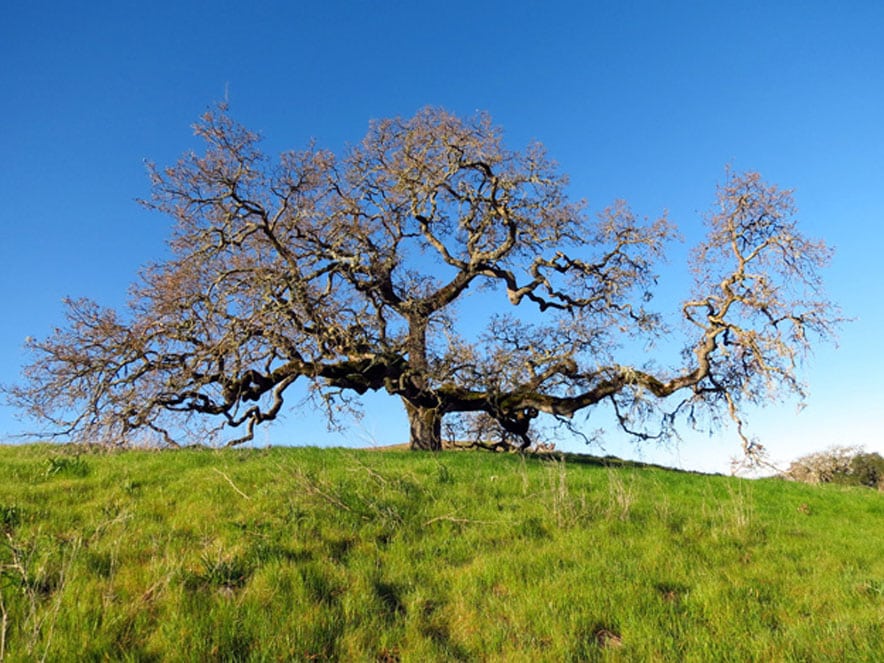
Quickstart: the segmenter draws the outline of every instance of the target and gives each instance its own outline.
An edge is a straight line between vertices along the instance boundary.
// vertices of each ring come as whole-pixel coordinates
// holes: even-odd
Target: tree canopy
[[[314,145],[269,159],[257,135],[234,121],[223,106],[206,113],[195,128],[206,147],[165,168],[151,167],[152,195],[144,204],[174,219],[169,259],[143,268],[125,311],[104,308],[86,298],[67,301],[67,325],[43,340],[28,340],[33,356],[21,384],[4,388],[9,400],[49,425],[55,434],[122,445],[148,433],[174,445],[188,442],[188,425],[203,421],[232,445],[251,439],[256,426],[279,416],[291,385],[304,380],[331,414],[349,395],[381,390],[401,400],[408,416],[413,449],[440,449],[444,416],[465,416],[486,433],[491,423],[502,444],[524,449],[531,444],[531,421],[545,413],[576,429],[573,414],[596,405],[609,404],[623,430],[645,439],[673,435],[679,422],[698,422],[701,413],[732,417],[748,453],[756,449],[742,430],[742,407],[803,390],[796,372],[812,343],[832,336],[838,310],[821,291],[820,270],[830,258],[830,249],[800,234],[791,193],[764,182],[758,174],[728,172],[706,221],[707,235],[691,254],[694,284],[677,311],[685,342],[666,365],[617,361],[624,347],[672,333],[665,317],[651,308],[658,264],[677,229],[666,217],[647,223],[621,201],[592,216],[566,193],[568,181],[538,143],[520,151],[509,150],[487,114],[464,119],[437,107],[371,123],[364,139],[339,157]],[[466,333],[456,313],[468,291],[491,302],[483,333]]]

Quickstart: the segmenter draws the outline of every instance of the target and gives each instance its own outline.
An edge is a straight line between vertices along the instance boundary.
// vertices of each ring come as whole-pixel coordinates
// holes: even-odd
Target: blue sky
[[[825,239],[838,250],[827,276],[829,294],[856,320],[842,330],[839,346],[820,346],[804,373],[812,398],[799,415],[793,402],[751,412],[750,428],[781,462],[832,444],[859,444],[884,453],[881,354],[884,209],[884,2],[625,2],[397,2],[180,2],[7,2],[0,25],[0,298],[0,383],[16,381],[23,359],[21,348],[25,336],[44,336],[62,320],[62,297],[86,295],[108,305],[121,305],[140,265],[163,257],[168,220],[140,209],[134,200],[149,193],[144,159],[166,164],[196,144],[189,127],[208,106],[228,94],[235,117],[264,134],[269,153],[302,146],[312,138],[335,151],[361,139],[370,118],[409,114],[428,103],[466,114],[487,109],[514,148],[539,139],[572,179],[572,192],[596,210],[622,197],[640,214],[652,217],[667,209],[689,243],[699,238],[699,214],[708,208],[726,167],[760,171],[767,180],[794,189],[805,233]],[[299,411],[258,439],[259,443],[385,444],[406,441],[407,428],[398,403],[376,397],[347,435],[327,434],[321,416]],[[604,451],[697,469],[723,471],[740,446],[732,430],[711,436],[688,435],[678,449],[633,448],[612,434]],[[0,441],[28,426],[0,405]],[[686,248],[676,247],[667,269],[677,274]],[[578,443],[559,446],[582,451]]]

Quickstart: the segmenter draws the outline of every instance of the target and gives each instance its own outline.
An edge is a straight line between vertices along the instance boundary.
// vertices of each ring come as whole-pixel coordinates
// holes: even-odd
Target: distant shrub
[[[811,484],[828,483],[836,483],[848,485],[861,485],[884,490],[884,457],[875,452],[868,453],[859,447],[835,446],[823,451],[810,454],[795,460],[783,474],[784,478]]]
[[[851,474],[859,484],[884,490],[884,458],[878,453],[874,452],[872,453],[861,453],[856,455],[851,461]]]

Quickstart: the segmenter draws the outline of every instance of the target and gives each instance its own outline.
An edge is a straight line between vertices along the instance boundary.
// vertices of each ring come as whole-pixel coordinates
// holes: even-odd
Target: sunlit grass
[[[461,452],[436,455],[327,449],[97,453],[79,454],[67,447],[0,447],[0,531],[2,653],[6,660],[287,660],[424,661],[745,660],[879,661],[884,653],[884,496],[868,489],[793,484],[775,480],[752,481],[636,467],[608,467],[589,459],[560,460]]]

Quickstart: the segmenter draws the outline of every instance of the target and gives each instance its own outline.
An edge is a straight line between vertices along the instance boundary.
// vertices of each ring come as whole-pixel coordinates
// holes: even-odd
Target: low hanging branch
[[[167,444],[187,443],[180,436],[192,420],[216,420],[216,430],[243,429],[229,444],[252,440],[256,425],[275,419],[284,408],[286,391],[299,380],[308,381],[320,399],[382,390],[402,400],[411,423],[413,449],[441,449],[441,421],[447,416],[479,417],[498,426],[503,447],[525,449],[532,445],[531,423],[542,414],[564,419],[592,406],[610,404],[621,429],[646,440],[671,434],[680,416],[694,422],[699,409],[732,417],[748,453],[756,449],[743,432],[742,407],[791,392],[804,395],[796,372],[813,341],[832,337],[838,310],[823,296],[819,274],[831,250],[799,233],[791,193],[764,183],[757,174],[728,174],[706,223],[708,236],[693,252],[694,289],[679,309],[688,329],[679,367],[666,371],[616,362],[615,351],[632,337],[650,339],[665,331],[660,313],[650,310],[657,264],[676,230],[668,220],[639,221],[622,201],[592,219],[564,193],[568,182],[537,144],[521,152],[505,149],[500,132],[484,114],[466,120],[432,107],[412,117],[373,121],[364,140],[340,158],[315,147],[284,153],[274,163],[261,152],[259,137],[233,121],[222,107],[205,115],[195,128],[207,147],[166,168],[150,168],[154,195],[144,204],[174,219],[171,259],[143,270],[128,311],[118,313],[86,300],[68,301],[68,326],[27,344],[34,357],[21,384],[4,388],[8,400],[49,425],[51,434],[121,445],[150,432]],[[484,335],[470,337],[454,324],[459,300],[482,285],[483,297],[505,295],[514,313],[490,318]]]

